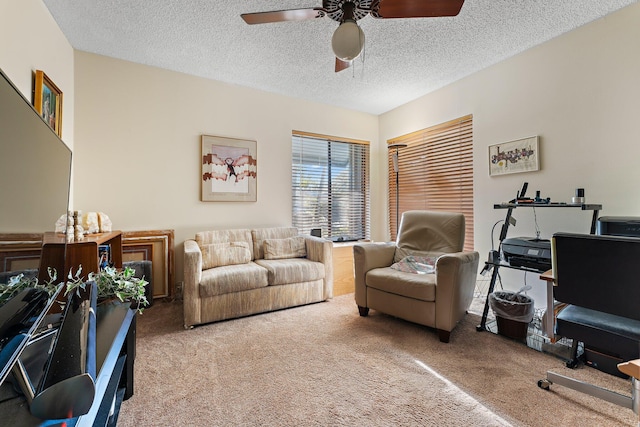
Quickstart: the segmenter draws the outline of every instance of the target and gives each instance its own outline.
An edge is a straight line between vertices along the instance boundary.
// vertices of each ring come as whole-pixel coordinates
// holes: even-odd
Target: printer
[[[512,266],[529,268],[541,271],[545,271],[551,269],[551,244],[549,240],[543,239],[539,239],[532,237],[516,237],[504,239],[501,244],[502,258]]]
[[[626,217],[605,216],[598,218],[596,234],[601,235],[609,235],[633,237],[640,237],[640,217]]]

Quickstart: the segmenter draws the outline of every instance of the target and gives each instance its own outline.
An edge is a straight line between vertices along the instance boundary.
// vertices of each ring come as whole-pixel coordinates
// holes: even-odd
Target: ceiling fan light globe
[[[332,48],[336,57],[344,61],[351,61],[359,56],[364,46],[365,38],[364,33],[360,27],[353,21],[349,20],[341,23],[335,31],[332,37]]]

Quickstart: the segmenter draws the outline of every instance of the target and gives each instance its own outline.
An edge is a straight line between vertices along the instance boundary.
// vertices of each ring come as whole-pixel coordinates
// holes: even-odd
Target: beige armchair
[[[449,343],[450,333],[465,314],[472,301],[479,261],[479,253],[475,251],[463,252],[465,221],[463,214],[457,213],[426,211],[407,211],[402,216],[396,243],[367,243],[354,245],[355,289],[355,299],[361,316],[367,316],[372,309],[406,320],[437,329],[440,341]]]

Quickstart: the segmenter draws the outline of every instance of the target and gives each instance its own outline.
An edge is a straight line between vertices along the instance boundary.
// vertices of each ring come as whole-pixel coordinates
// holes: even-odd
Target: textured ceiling
[[[331,37],[338,23],[326,17],[308,21],[247,25],[239,15],[245,13],[322,6],[320,0],[43,0],[71,44],[76,49],[216,80],[374,114],[385,112],[568,31],[606,15],[639,0],[466,0],[458,17],[441,18],[378,19],[368,16],[358,21],[366,36],[365,51],[350,69],[335,74]]]

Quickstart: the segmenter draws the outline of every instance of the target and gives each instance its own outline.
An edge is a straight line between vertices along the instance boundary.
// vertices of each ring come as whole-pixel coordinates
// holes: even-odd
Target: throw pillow
[[[306,256],[306,248],[304,236],[296,236],[283,239],[265,239],[263,243],[264,253],[264,259],[271,260],[276,259],[297,258]]]
[[[203,269],[207,269],[222,266],[240,264],[245,264],[251,261],[251,253],[247,242],[232,242],[230,243],[215,243],[201,246],[201,248],[203,259]]]

